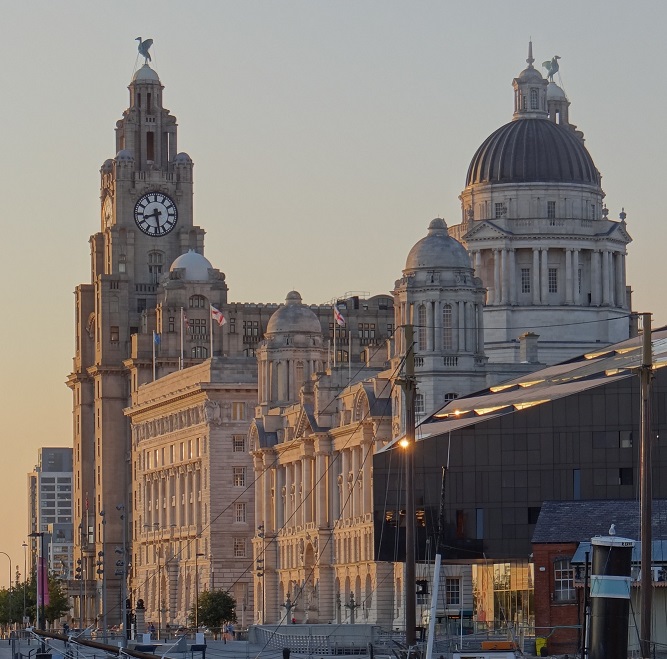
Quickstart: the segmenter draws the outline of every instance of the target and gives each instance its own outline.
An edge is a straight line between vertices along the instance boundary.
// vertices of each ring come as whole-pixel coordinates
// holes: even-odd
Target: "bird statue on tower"
[[[547,76],[550,82],[554,82],[554,75],[558,72],[559,68],[558,59],[559,61],[560,57],[556,55],[552,59],[551,61],[547,61],[543,62],[542,66],[547,70]],[[140,53],[141,51],[141,45],[140,47]]]
[[[151,39],[142,40],[142,37],[137,37],[135,40],[139,41],[138,50],[140,55],[142,55],[145,59],[145,64],[152,60],[150,55],[149,50],[153,43],[153,40]]]

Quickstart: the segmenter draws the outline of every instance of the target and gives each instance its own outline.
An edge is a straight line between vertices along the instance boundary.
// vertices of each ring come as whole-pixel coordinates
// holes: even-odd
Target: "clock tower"
[[[79,602],[77,617],[89,622],[102,613],[102,597],[90,597],[90,593],[101,593],[104,580],[109,625],[123,620],[117,605],[129,561],[130,515],[130,432],[124,409],[131,405],[130,394],[134,388],[126,361],[131,358],[132,335],[147,331],[148,313],[158,305],[158,283],[173,261],[191,250],[203,255],[205,232],[193,223],[193,163],[188,155],[177,150],[177,120],[163,105],[163,87],[156,72],[146,63],[136,72],[130,84],[129,105],[116,125],[116,157],[105,161],[101,169],[100,230],[91,237],[91,281],[76,288],[76,340],[73,370],[66,381],[73,393],[74,501],[74,523],[78,578],[86,580],[87,602]]]

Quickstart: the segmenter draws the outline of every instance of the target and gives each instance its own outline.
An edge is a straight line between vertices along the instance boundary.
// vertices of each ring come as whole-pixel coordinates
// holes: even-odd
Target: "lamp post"
[[[0,555],[1,554],[5,555],[8,559],[9,563],[9,582],[8,586],[9,598],[9,609],[10,613],[9,617],[9,621],[11,624],[11,605],[12,589],[11,591],[12,583],[12,563],[11,558],[8,553],[4,552],[5,551],[0,551]]]
[[[37,581],[38,603],[36,614],[36,618],[37,628],[40,629],[40,623],[44,624],[45,620],[45,613],[44,609],[45,603],[44,598],[45,593],[44,582],[45,573],[44,566],[44,532],[33,532],[27,537],[40,538],[39,552],[37,564]]]
[[[102,576],[102,613],[103,635],[104,643],[107,639],[107,607],[106,598],[107,594],[106,581],[105,558],[106,522],[105,511],[103,510],[99,512],[101,518],[102,536],[102,550],[98,551],[97,574]]]
[[[195,607],[194,605],[195,613],[195,626],[197,632],[198,630],[198,597],[199,593],[198,584],[198,557],[203,557],[205,554],[197,552],[195,554]]]
[[[25,622],[26,612],[26,591],[27,569],[27,550],[28,544],[23,541],[22,546],[24,550],[24,568],[23,599],[23,622]]]
[[[122,547],[119,553],[119,548],[114,549],[116,553],[121,555],[120,559],[116,561],[116,566],[123,568],[120,570],[115,570],[116,577],[120,571],[121,581],[121,602],[123,638],[129,641],[129,626],[127,623],[127,569],[127,541],[126,536],[127,532],[125,516],[125,508],[124,504],[119,504],[115,508],[121,512],[120,517],[122,525]]]

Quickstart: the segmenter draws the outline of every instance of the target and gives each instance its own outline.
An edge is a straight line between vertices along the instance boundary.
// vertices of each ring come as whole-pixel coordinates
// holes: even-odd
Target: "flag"
[[[219,326],[226,324],[226,319],[223,313],[212,305],[210,305],[211,319],[217,322]]]
[[[187,329],[189,330],[190,328],[190,323],[188,318],[184,311],[183,314],[183,321],[186,328]]]
[[[345,318],[343,316],[336,306],[334,304],[333,310],[334,314],[334,318],[336,322],[339,326],[344,327],[346,324]]]
[[[154,333],[154,343],[157,347],[158,346],[161,344],[161,335],[158,333]]]

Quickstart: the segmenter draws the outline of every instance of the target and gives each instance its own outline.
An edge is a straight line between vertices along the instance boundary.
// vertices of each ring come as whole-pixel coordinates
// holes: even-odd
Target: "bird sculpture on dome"
[[[549,78],[550,82],[554,82],[554,75],[558,72],[559,68],[558,60],[561,58],[555,54],[551,61],[546,61],[542,63],[542,67],[547,70],[547,77]]]
[[[137,37],[135,40],[139,41],[138,50],[140,55],[142,55],[145,59],[145,64],[152,60],[150,55],[149,50],[153,43],[153,40],[151,39],[142,40],[142,37]]]

